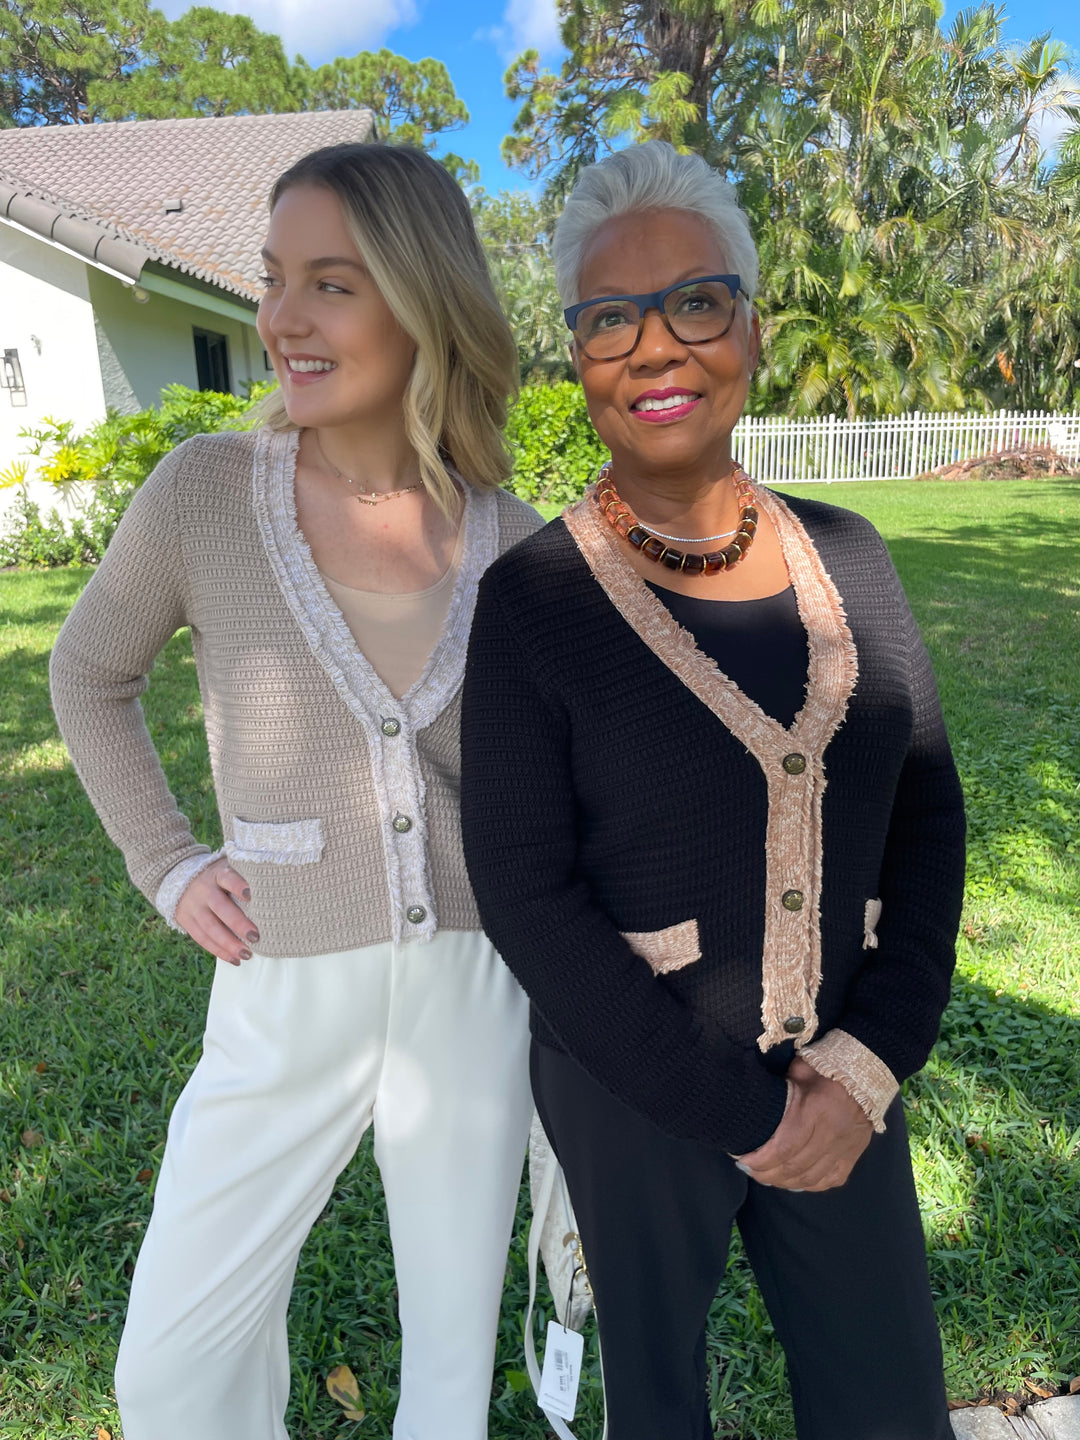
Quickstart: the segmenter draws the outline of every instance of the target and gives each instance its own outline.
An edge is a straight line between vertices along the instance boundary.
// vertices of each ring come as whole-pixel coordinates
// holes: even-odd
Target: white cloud
[[[559,19],[556,8],[556,0],[508,0],[501,24],[477,32],[477,38],[489,40],[498,48],[504,59],[509,61],[526,49],[533,48],[548,54],[561,48]]]
[[[1045,113],[1035,119],[1035,130],[1044,153],[1051,157],[1063,135],[1073,130],[1073,122],[1062,115],[1049,115]],[[1080,103],[1079,95],[1074,103]]]
[[[378,48],[393,29],[416,23],[418,16],[416,0],[320,0],[320,4],[311,4],[309,0],[219,0],[213,7],[223,11],[248,15],[261,29],[280,36],[287,56],[290,60],[299,52],[312,64],[322,63],[338,55],[349,55],[365,49]],[[190,8],[194,0],[166,0],[162,7],[170,18],[176,18]]]

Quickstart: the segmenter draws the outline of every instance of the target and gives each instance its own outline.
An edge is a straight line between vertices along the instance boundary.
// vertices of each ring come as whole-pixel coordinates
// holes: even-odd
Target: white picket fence
[[[899,416],[850,421],[831,416],[808,420],[744,416],[733,433],[734,451],[739,462],[754,479],[766,484],[803,481],[823,482],[913,478],[945,465],[1024,444],[1049,445],[1070,461],[1080,461],[1080,414],[999,411],[995,413],[912,413]]]

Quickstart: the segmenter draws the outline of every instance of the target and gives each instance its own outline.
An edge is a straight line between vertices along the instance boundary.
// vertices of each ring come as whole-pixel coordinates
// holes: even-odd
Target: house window
[[[202,391],[219,391],[225,393],[231,392],[227,339],[225,335],[198,328],[193,328],[198,388]]]

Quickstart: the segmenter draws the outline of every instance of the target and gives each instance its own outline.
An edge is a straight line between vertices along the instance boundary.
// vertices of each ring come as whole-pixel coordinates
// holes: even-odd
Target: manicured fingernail
[[[738,1170],[747,1175],[752,1177],[753,1173],[749,1166],[740,1161],[736,1161],[735,1165]]]
[[[253,944],[257,943],[259,939],[259,935],[257,931],[252,930],[247,933],[246,937],[249,943]]]
[[[244,961],[250,960],[252,957],[252,952],[248,950],[241,950],[239,953],[239,958]]]
[[[250,888],[245,888],[242,893],[242,897],[246,900],[250,901],[251,897],[251,893]]]

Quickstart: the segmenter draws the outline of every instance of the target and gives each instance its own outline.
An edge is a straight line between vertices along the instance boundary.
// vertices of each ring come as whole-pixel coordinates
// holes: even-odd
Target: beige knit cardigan
[[[297,524],[293,489],[298,436],[261,431],[192,437],[164,459],[137,492],[103,560],[61,630],[51,660],[53,704],[63,738],[106,831],[123,852],[132,880],[169,920],[185,885],[213,858],[178,810],[138,703],[155,657],[178,629],[190,625],[226,853],[252,890],[246,910],[260,931],[259,953],[275,956],[327,953],[393,940],[431,938],[437,929],[481,929],[462,853],[459,818],[459,708],[466,650],[479,577],[496,556],[543,524],[536,512],[505,492],[465,488],[464,549],[443,632],[419,680],[397,700],[364,658],[328,593]]]

